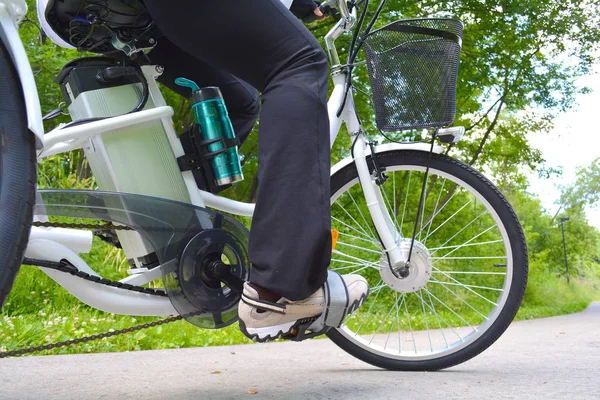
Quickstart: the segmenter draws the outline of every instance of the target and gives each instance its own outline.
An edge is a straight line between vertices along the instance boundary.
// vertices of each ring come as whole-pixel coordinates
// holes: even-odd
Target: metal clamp
[[[313,332],[321,332],[330,328],[339,328],[342,324],[347,314],[349,303],[349,297],[346,285],[341,275],[336,272],[328,271],[328,277],[324,287],[326,306],[324,311],[320,317],[310,325],[309,330]]]

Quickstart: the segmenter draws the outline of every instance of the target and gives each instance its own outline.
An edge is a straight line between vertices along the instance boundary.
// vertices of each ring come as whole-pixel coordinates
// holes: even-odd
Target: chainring
[[[184,248],[176,268],[163,268],[163,281],[170,300],[176,310],[189,322],[199,327],[214,329],[225,327],[237,321],[237,307],[241,295],[210,273],[210,265],[215,262],[221,262],[227,266],[231,274],[243,281],[248,280],[249,270],[249,263],[247,253],[248,236],[245,230],[240,229],[239,223],[233,223],[228,217],[221,220],[220,226],[205,230],[195,235]]]

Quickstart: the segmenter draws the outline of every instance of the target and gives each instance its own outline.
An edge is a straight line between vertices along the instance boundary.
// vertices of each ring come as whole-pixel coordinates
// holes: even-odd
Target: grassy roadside
[[[80,303],[40,271],[31,267],[23,267],[3,313],[0,317],[0,350],[2,351],[55,342],[124,328],[158,319],[113,315],[95,310]],[[63,354],[164,349],[252,343],[240,333],[236,324],[221,330],[202,330],[182,320],[170,324],[112,338],[104,339],[68,348],[58,349],[38,354]],[[592,300],[600,300],[600,282],[574,279],[569,284],[562,278],[545,274],[532,273],[524,303],[517,316],[517,320],[546,317],[577,312],[586,308]]]

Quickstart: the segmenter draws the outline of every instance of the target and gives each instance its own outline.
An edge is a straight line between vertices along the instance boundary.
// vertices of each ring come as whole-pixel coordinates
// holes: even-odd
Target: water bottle
[[[177,85],[190,88],[192,92],[192,106],[196,123],[198,124],[202,141],[200,147],[208,150],[204,155],[209,161],[212,169],[216,184],[221,186],[244,180],[243,176],[238,151],[237,141],[220,89],[216,87],[209,87],[201,88],[193,81],[181,77],[174,80]]]

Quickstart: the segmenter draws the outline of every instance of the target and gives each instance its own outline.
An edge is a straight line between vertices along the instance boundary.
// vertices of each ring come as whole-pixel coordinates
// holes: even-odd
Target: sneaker
[[[308,298],[300,301],[292,301],[282,298],[275,303],[260,300],[257,291],[245,282],[242,297],[238,309],[240,330],[249,338],[255,341],[264,342],[281,338],[289,338],[296,335],[298,326],[314,322],[321,315],[325,308],[326,302],[323,288],[321,288]],[[367,281],[362,276],[349,274],[342,276],[348,290],[349,304],[348,315],[358,309],[367,297],[369,289]]]

